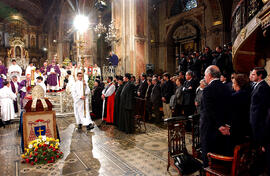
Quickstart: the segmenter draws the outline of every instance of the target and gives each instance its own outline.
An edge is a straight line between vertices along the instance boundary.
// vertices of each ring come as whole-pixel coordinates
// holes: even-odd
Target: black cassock
[[[123,89],[120,96],[120,107],[119,126],[119,130],[123,131],[127,133],[132,133],[134,130],[134,119],[133,115],[134,101],[134,93],[135,85],[129,81],[130,82],[127,82],[123,88]]]
[[[120,96],[123,89],[124,85],[120,85],[117,89],[115,96],[114,103],[114,118],[113,116],[114,121],[114,125],[119,126],[120,120],[119,122],[120,110]]]
[[[102,93],[102,89],[103,90],[101,86],[97,86],[99,87],[95,87],[94,90],[92,97],[92,111],[96,116],[96,118],[101,118],[102,114],[102,111],[103,101],[101,97]]]

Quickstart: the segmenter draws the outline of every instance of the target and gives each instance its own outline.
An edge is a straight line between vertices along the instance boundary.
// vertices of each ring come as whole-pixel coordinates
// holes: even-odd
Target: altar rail
[[[120,66],[103,66],[102,69],[102,75],[104,80],[105,80],[110,76],[115,77],[117,75],[123,75],[123,72]]]

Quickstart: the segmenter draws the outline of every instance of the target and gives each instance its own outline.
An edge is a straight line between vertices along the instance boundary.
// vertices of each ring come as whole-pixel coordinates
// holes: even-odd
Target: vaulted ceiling
[[[0,0],[0,21],[3,21],[14,15],[19,15],[31,25],[38,25],[42,24],[43,21],[46,16],[49,15],[48,12],[50,8],[55,1],[61,1],[59,0]]]

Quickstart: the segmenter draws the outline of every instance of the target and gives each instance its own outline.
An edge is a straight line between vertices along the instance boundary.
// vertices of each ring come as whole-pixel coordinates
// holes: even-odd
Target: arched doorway
[[[176,57],[180,55],[180,53],[190,54],[191,53],[195,51],[200,51],[201,49],[201,31],[198,25],[193,22],[194,21],[190,21],[184,20],[186,21],[181,21],[172,28],[168,36],[167,45],[167,71],[174,73],[177,69]]]

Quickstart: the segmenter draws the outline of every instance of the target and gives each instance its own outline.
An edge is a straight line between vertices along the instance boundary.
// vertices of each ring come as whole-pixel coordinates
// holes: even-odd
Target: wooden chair
[[[168,172],[169,168],[171,165],[178,171],[179,175],[182,175],[177,168],[174,163],[174,156],[176,156],[185,152],[186,151],[185,134],[185,125],[186,117],[184,116],[180,116],[179,118],[175,118],[175,117],[163,120],[168,123],[168,163],[167,170]]]
[[[208,153],[209,162],[209,166],[205,169],[206,176],[225,176],[229,175],[231,176],[246,175],[250,175],[249,170],[250,167],[253,163],[256,153],[255,155],[256,152],[252,147],[250,143],[244,143],[246,144],[237,145],[234,149],[234,155],[231,157],[214,154],[212,153]]]
[[[146,100],[142,98],[136,97],[135,98],[135,102],[136,100],[135,107],[135,112],[134,114],[135,124],[141,131],[141,123],[143,123],[145,130],[146,133],[145,117],[145,116]]]
[[[202,153],[201,149],[200,134],[199,130],[200,118],[200,114],[197,114],[189,116],[189,120],[191,121],[192,127],[192,153],[193,157],[200,159],[201,159]]]

